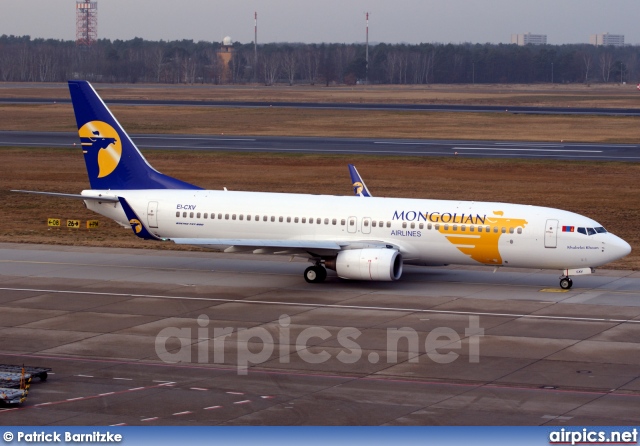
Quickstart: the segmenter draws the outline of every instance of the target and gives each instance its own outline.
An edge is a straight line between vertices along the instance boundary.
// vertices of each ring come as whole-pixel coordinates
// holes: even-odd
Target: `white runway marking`
[[[580,153],[601,153],[604,151],[598,150],[582,150],[560,149],[554,149],[532,148],[510,148],[502,147],[498,148],[468,147],[452,147],[451,150],[464,150],[487,151],[513,151],[536,152],[557,152]],[[557,147],[564,147],[562,146],[554,146]]]
[[[298,302],[266,301],[195,297],[185,296],[173,296],[142,294],[130,294],[64,290],[55,290],[20,288],[4,288],[0,290],[49,293],[103,296],[162,299],[167,300],[179,300],[202,301],[249,304],[289,306],[298,306],[316,308],[327,308],[384,311],[396,311],[412,313],[437,314],[447,314],[471,316],[493,316],[529,319],[592,322],[627,323],[640,324],[640,320],[582,317],[525,314],[469,311],[441,310],[399,307],[385,307],[354,305],[327,304]],[[119,378],[130,380],[126,378]]]

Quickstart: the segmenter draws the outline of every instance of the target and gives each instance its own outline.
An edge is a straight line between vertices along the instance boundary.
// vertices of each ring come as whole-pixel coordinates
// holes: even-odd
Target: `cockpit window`
[[[578,229],[577,227],[577,232],[588,236],[593,235],[597,233],[607,233],[606,229],[603,227],[587,228],[579,227]]]

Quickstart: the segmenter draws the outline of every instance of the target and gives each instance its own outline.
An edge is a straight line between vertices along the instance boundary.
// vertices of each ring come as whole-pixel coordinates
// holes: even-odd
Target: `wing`
[[[280,240],[258,239],[217,239],[195,238],[176,238],[171,240],[177,244],[198,246],[208,248],[221,250],[225,252],[251,252],[255,254],[269,254],[292,255],[313,258],[319,258],[336,255],[338,251],[349,249],[376,248],[397,248],[382,241],[356,241],[306,240]]]

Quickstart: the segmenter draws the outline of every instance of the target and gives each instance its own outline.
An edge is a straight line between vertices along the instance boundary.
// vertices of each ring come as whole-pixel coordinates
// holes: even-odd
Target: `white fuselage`
[[[597,222],[578,214],[551,208],[501,203],[344,196],[338,196],[199,190],[139,190],[107,191],[87,190],[82,195],[123,196],[151,233],[162,239],[192,238],[205,239],[322,240],[350,243],[373,242],[392,245],[400,251],[406,263],[430,265],[452,264],[505,266],[553,269],[567,269],[597,267],[629,254],[629,244],[609,232],[586,234],[578,232],[578,228],[601,228]],[[86,200],[87,207],[126,226],[128,221],[119,203],[102,203]]]

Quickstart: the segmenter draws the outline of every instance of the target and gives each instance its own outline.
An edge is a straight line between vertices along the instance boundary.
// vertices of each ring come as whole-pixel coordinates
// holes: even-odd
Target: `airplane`
[[[395,281],[401,278],[404,264],[428,266],[455,265],[480,265],[561,270],[560,287],[566,290],[572,287],[572,276],[590,274],[595,268],[626,256],[632,251],[630,245],[590,218],[575,213],[552,208],[504,203],[443,200],[340,196],[212,190],[207,190],[160,173],[150,165],[90,84],[85,81],[68,81],[69,88],[91,188],[78,194],[62,194],[51,192],[18,191],[81,199],[89,209],[114,220],[141,238],[218,249],[228,253],[237,252],[284,255],[307,258],[312,265],[305,269],[303,276],[308,283],[319,283],[327,278],[327,269],[335,270],[339,278],[368,281]],[[358,195],[370,194],[354,168],[360,186],[354,186]]]

